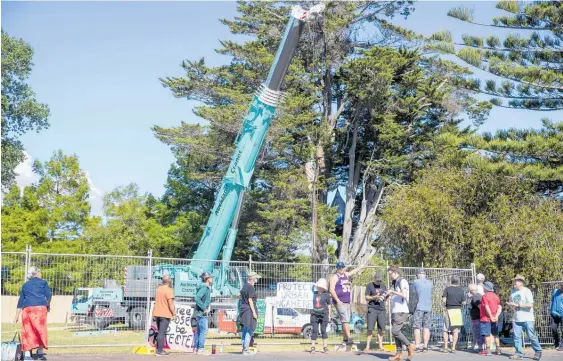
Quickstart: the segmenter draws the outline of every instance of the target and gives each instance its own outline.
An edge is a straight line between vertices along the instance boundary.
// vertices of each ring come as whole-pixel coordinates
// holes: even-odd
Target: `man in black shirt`
[[[242,336],[243,354],[247,355],[251,354],[249,348],[251,340],[257,325],[257,310],[256,305],[257,295],[254,286],[259,278],[262,277],[255,272],[249,272],[247,277],[248,279],[248,283],[244,285],[240,292],[240,308],[239,312],[240,316],[240,321],[242,325]]]
[[[458,339],[460,329],[462,325],[451,319],[453,314],[457,318],[461,319],[461,310],[465,303],[465,292],[459,285],[459,279],[456,275],[451,278],[451,285],[444,290],[442,297],[442,302],[446,309],[444,316],[443,334],[444,344],[443,352],[447,352],[448,340],[448,335],[452,333],[452,346],[451,351],[453,354],[456,350],[456,346]]]
[[[387,291],[386,287],[382,282],[384,277],[380,274],[375,274],[373,282],[369,283],[366,289],[365,297],[368,302],[368,310],[367,317],[368,329],[366,342],[366,346],[363,352],[369,352],[372,335],[376,323],[377,321],[378,335],[379,351],[383,351],[383,332],[385,328],[387,315],[385,305],[385,299]]]

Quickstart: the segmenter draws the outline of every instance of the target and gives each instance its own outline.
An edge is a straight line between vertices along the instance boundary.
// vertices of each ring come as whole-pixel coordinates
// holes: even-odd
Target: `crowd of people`
[[[412,359],[417,352],[428,352],[431,333],[433,283],[426,278],[426,272],[422,268],[416,272],[416,280],[411,284],[403,277],[400,267],[390,266],[387,271],[392,282],[389,290],[383,283],[383,275],[375,274],[373,280],[366,286],[365,297],[367,304],[367,334],[365,352],[370,351],[373,333],[377,325],[378,351],[385,352],[383,345],[383,336],[388,316],[386,304],[390,302],[391,312],[391,332],[395,342],[396,352],[389,360],[398,361],[403,359],[403,350],[407,350],[407,360]],[[461,329],[464,325],[463,316],[465,308],[469,313],[473,335],[474,351],[484,356],[495,354],[501,355],[499,334],[505,321],[502,303],[492,282],[485,282],[484,274],[478,274],[474,283],[468,285],[469,291],[467,295],[461,286],[459,277],[451,276],[449,284],[442,293],[441,302],[444,309],[442,331],[443,345],[440,351],[446,353],[455,353]],[[534,325],[534,301],[532,293],[526,286],[526,279],[521,275],[516,275],[513,280],[513,289],[506,305],[514,315],[512,324],[515,353],[508,358],[521,361],[524,357],[522,342],[522,336],[525,331],[534,351],[533,360],[541,360],[542,351]],[[335,274],[331,276],[328,290],[343,327],[343,345],[353,345],[349,325],[351,314],[351,277],[361,271],[363,267],[348,271],[342,262],[337,262]],[[323,339],[323,351],[327,352],[327,334],[326,330],[330,316],[329,298],[326,289],[327,281],[321,277],[316,285],[317,291],[314,296],[311,322],[313,328],[311,352],[315,352],[316,340],[320,332]],[[563,282],[553,291],[551,303],[552,328],[556,349],[563,352],[563,342],[558,330],[563,328]],[[415,342],[410,341],[403,331],[411,317]]]
[[[369,351],[373,333],[377,325],[378,350],[383,351],[383,334],[387,321],[386,303],[391,302],[391,328],[396,347],[396,354],[388,360],[401,361],[403,349],[407,350],[409,360],[418,352],[427,352],[431,335],[430,328],[432,320],[432,282],[428,280],[423,269],[417,271],[417,279],[411,284],[404,278],[399,267],[391,266],[387,270],[392,283],[390,290],[385,287],[382,274],[376,274],[366,288],[365,297],[368,306],[367,315],[367,335],[365,351]],[[450,284],[443,292],[441,300],[445,310],[443,317],[443,352],[455,352],[460,330],[463,325],[462,308],[468,307],[476,350],[481,355],[500,354],[499,334],[503,323],[503,307],[492,282],[485,282],[485,276],[479,273],[476,284],[470,284],[468,295],[460,286],[460,280],[455,276],[451,277]],[[35,359],[46,360],[43,350],[48,348],[47,315],[50,309],[52,294],[47,281],[42,279],[41,269],[30,267],[27,273],[27,281],[23,284],[18,301],[14,323],[21,321],[21,349],[24,354],[24,360],[32,360],[32,352],[35,351]],[[317,280],[310,322],[313,326],[311,352],[315,352],[315,343],[320,333],[323,343],[323,352],[328,352],[327,335],[327,326],[331,317],[331,303],[333,304],[342,324],[343,344],[348,346],[353,344],[349,324],[352,312],[351,278],[365,268],[361,267],[347,272],[344,263],[338,262],[329,282],[323,278]],[[513,313],[514,353],[509,359],[523,360],[522,335],[525,331],[535,353],[532,359],[540,360],[542,351],[534,326],[534,301],[532,293],[526,286],[526,279],[518,274],[513,280],[514,288],[506,305]],[[240,291],[238,324],[241,330],[242,354],[247,355],[254,354],[250,350],[258,320],[256,282],[262,277],[255,272],[248,272],[247,282]],[[208,328],[213,277],[207,271],[201,275],[202,282],[196,293],[193,323],[195,330],[193,345],[195,352],[202,355],[209,354],[204,348]],[[170,322],[176,315],[172,280],[169,275],[163,275],[161,286],[156,290],[153,314],[158,329],[156,355],[161,356],[168,354],[163,348],[166,331]],[[563,282],[553,290],[550,304],[554,347],[563,352]],[[415,342],[410,341],[402,331],[411,315]]]

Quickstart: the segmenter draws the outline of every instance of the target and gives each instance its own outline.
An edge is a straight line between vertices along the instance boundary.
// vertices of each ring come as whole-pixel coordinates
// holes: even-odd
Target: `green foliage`
[[[2,214],[1,223],[2,247],[4,251],[24,251],[26,245],[38,245],[48,240],[48,229],[47,225],[49,217],[49,212],[45,209],[40,207],[38,203],[37,192],[33,187],[24,187],[23,196],[20,189],[16,184],[12,184],[3,199]]]
[[[147,254],[148,250],[152,248],[154,256],[179,257],[184,257],[200,234],[199,226],[202,218],[195,212],[188,212],[176,218],[173,224],[163,226],[161,219],[166,208],[165,206],[157,202],[149,195],[140,195],[138,185],[130,184],[115,189],[104,196],[104,214],[107,220],[105,225],[99,221],[91,225],[85,233],[84,237],[87,241],[87,247],[88,253],[99,254],[141,255]]]
[[[49,239],[66,239],[79,237],[89,218],[90,207],[89,198],[89,186],[86,174],[80,167],[77,155],[67,156],[60,150],[54,153],[50,160],[42,164],[37,160],[33,167],[34,172],[40,177],[36,187],[38,206],[47,211],[49,215],[47,226]]]
[[[463,21],[472,22],[474,18],[474,11],[465,6],[459,6],[448,11],[448,16],[452,16],[450,17],[456,18]]]
[[[559,202],[541,197],[534,192],[533,183],[518,177],[509,177],[500,172],[493,172],[477,163],[468,168],[435,166],[421,173],[419,179],[411,185],[395,189],[384,212],[387,228],[384,237],[392,256],[410,265],[422,262],[431,267],[451,267],[468,266],[472,262],[505,292],[510,289],[510,280],[517,273],[524,274],[534,283],[563,276],[559,258],[563,251],[563,216]]]
[[[561,3],[552,1],[537,1],[521,3],[514,1],[499,1],[497,8],[507,11],[510,15],[494,18],[492,27],[521,29],[522,30],[539,30],[524,38],[518,34],[508,34],[503,41],[493,34],[484,38],[468,35],[463,35],[463,43],[455,43],[449,38],[439,34],[431,36],[428,40],[427,48],[450,54],[454,53],[461,59],[467,63],[505,79],[501,81],[501,86],[488,86],[484,89],[472,87],[472,90],[497,97],[491,103],[498,106],[545,111],[563,110],[563,91],[561,87],[561,69],[562,59],[561,43],[563,32],[563,18],[561,8]],[[472,13],[468,8],[462,6],[449,11],[448,15],[463,21],[475,24]],[[513,83],[510,92],[505,91],[507,82]],[[454,45],[461,47],[457,52],[452,50]],[[508,99],[507,103],[501,99]]]
[[[1,159],[2,167],[1,175],[3,188],[9,187],[14,181],[16,175],[14,171],[15,167],[25,159],[23,144],[18,139],[21,135],[29,131],[39,131],[49,126],[47,119],[49,115],[49,108],[44,104],[37,102],[33,91],[26,81],[30,74],[32,67],[33,48],[23,40],[11,37],[2,29],[1,35],[2,39],[2,61],[1,74],[2,80],[1,91],[2,95],[1,100],[2,114],[1,119]]]
[[[3,200],[2,215],[2,242],[4,250],[23,251],[26,244],[34,246],[43,246],[56,251],[60,250],[58,246],[65,248],[68,240],[79,238],[83,231],[90,221],[90,205],[88,197],[89,187],[85,173],[80,169],[77,157],[64,155],[61,150],[54,153],[51,159],[43,164],[37,161],[34,165],[34,171],[39,177],[37,184],[25,187],[22,195],[18,185],[12,185]],[[54,242],[55,239],[61,240],[61,243]],[[68,250],[75,248],[69,244]]]

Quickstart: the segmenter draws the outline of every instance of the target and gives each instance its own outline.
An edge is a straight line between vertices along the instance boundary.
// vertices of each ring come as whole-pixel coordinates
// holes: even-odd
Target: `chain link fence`
[[[173,279],[177,301],[192,304],[200,272],[205,269],[213,274],[215,283],[210,316],[209,344],[240,345],[236,324],[238,292],[246,281],[249,270],[258,272],[262,277],[256,287],[258,298],[264,301],[264,329],[255,342],[262,345],[308,345],[312,329],[310,322],[311,302],[294,301],[311,291],[310,287],[321,277],[328,279],[335,271],[334,266],[308,264],[241,261],[225,262],[152,257],[150,253],[146,256],[123,256],[33,253],[29,247],[25,252],[3,252],[1,272],[2,318],[2,342],[11,339],[20,326],[12,324],[21,287],[26,280],[26,271],[32,265],[42,270],[42,277],[49,282],[53,295],[48,321],[50,347],[80,347],[137,346],[146,344],[148,337],[147,320],[151,321],[150,310],[156,288],[164,274],[170,274]],[[458,276],[462,288],[467,292],[467,286],[474,281],[475,269],[445,269],[421,267],[401,267],[404,278],[411,284],[416,278],[416,269],[423,268],[433,285],[431,335],[430,345],[437,347],[443,344],[442,332],[444,311],[441,300],[443,291],[450,283],[452,276]],[[367,329],[365,288],[373,279],[375,273],[381,274],[387,287],[392,287],[386,266],[368,267],[351,279],[353,311],[351,322],[351,334],[355,342],[365,342]],[[536,327],[541,344],[551,345],[554,341],[551,326],[551,298],[558,281],[541,283],[534,291],[535,297]],[[342,339],[342,327],[334,309],[328,331],[330,343],[340,343]],[[461,331],[459,344],[472,345],[473,339],[468,312],[464,312],[464,326]],[[392,345],[390,305],[387,305],[388,323],[384,333],[384,343]],[[413,341],[412,316],[403,331]],[[295,287],[282,298],[278,289],[282,285]],[[504,318],[510,326],[511,315],[507,313]],[[371,342],[376,343],[376,335]]]
[[[552,298],[555,290],[561,284],[563,284],[563,281],[551,281],[547,282],[543,282],[535,289],[534,299],[535,303],[534,307],[535,319],[535,327],[540,343],[546,345],[554,345],[555,341],[554,332],[553,334],[552,327],[553,319],[551,313]],[[525,344],[530,344],[529,340],[525,339]]]
[[[247,273],[251,270],[259,273],[262,277],[256,287],[258,298],[265,301],[264,330],[256,339],[261,345],[308,344],[312,329],[310,322],[311,304],[286,302],[277,298],[279,284],[308,288],[321,277],[328,278],[335,272],[334,266],[307,264],[254,262],[227,262],[164,258],[145,256],[82,255],[74,254],[33,253],[29,247],[25,252],[2,252],[2,341],[10,339],[20,326],[12,324],[21,287],[26,280],[26,270],[32,265],[42,270],[42,277],[49,282],[53,295],[48,321],[50,347],[79,347],[136,346],[145,344],[148,338],[147,320],[151,321],[150,310],[156,288],[160,283],[160,278],[167,273],[173,277],[176,301],[193,304],[198,274],[204,269],[213,273],[215,286],[211,307],[209,343],[232,345],[240,344],[236,323],[238,292],[246,281]],[[473,281],[474,273],[472,269],[425,269],[427,277],[434,284],[433,297],[432,345],[439,345],[442,341],[443,310],[441,304],[441,295],[453,275],[459,276],[463,288]],[[382,274],[387,287],[391,284],[385,266],[367,268],[352,279],[353,311],[351,322],[352,336],[356,342],[365,342],[367,325],[366,314],[365,288],[376,272]],[[342,327],[334,309],[328,330],[330,343],[342,342]],[[403,267],[403,276],[410,282],[414,281],[417,268]],[[390,327],[390,310],[388,305],[389,319],[384,336],[384,343],[393,344]],[[460,342],[470,339],[470,327],[464,328]],[[404,332],[412,340],[412,328],[409,323]]]

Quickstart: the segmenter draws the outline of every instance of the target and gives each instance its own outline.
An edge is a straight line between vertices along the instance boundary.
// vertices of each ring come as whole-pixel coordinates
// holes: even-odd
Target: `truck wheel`
[[[308,324],[303,327],[302,332],[303,337],[307,339],[311,339],[312,335],[313,326],[310,324]]]
[[[106,328],[109,324],[109,322],[108,320],[103,318],[104,317],[95,317],[94,320],[94,324],[96,328],[101,330]]]
[[[140,329],[144,329],[146,321],[146,309],[143,307],[134,307],[129,313],[129,325],[131,329],[135,329],[136,330]]]

